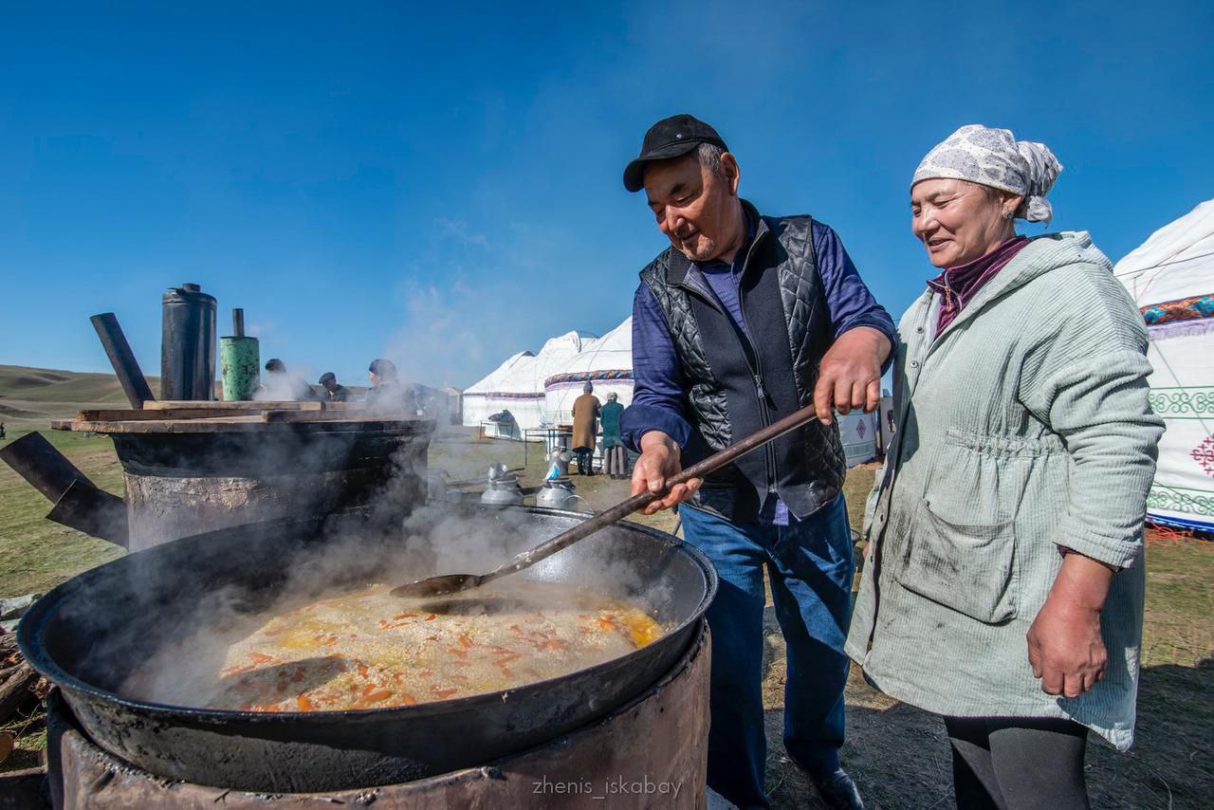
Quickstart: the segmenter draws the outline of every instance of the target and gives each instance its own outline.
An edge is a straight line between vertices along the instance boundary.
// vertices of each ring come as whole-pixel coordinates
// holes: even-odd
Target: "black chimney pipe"
[[[91,320],[132,408],[142,410],[144,403],[155,399],[114,313],[110,312],[92,316]]]
[[[0,458],[53,503],[54,507],[47,517],[56,522],[125,547],[128,543],[128,519],[125,501],[99,488],[54,447],[39,432],[32,432],[0,448]]]

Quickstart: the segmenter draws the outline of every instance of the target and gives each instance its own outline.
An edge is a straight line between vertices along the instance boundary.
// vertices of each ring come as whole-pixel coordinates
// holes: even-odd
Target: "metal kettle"
[[[488,485],[481,497],[481,502],[488,505],[499,506],[512,506],[522,504],[524,496],[517,474],[510,472],[504,463],[495,463],[490,466],[488,473]]]
[[[536,506],[558,509],[569,510],[574,509],[579,498],[574,492],[574,484],[567,478],[553,478],[545,481],[543,486],[536,495]]]

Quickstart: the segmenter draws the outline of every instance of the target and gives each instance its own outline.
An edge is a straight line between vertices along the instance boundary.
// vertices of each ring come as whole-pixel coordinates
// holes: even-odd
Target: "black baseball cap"
[[[645,135],[640,155],[628,164],[623,174],[624,186],[628,191],[635,192],[643,188],[644,173],[648,162],[666,160],[679,157],[689,153],[703,143],[713,144],[728,152],[728,147],[714,128],[688,114],[678,114],[659,121],[650,128]]]

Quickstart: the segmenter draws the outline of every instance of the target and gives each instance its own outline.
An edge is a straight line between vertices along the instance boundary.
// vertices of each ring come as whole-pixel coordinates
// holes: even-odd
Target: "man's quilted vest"
[[[756,230],[740,276],[740,298],[749,336],[736,327],[694,265],[680,253],[669,248],[642,271],[641,276],[665,315],[680,361],[683,388],[693,430],[689,446],[684,449],[684,465],[690,464],[811,403],[821,358],[832,342],[830,318],[817,268],[810,217],[762,218],[749,203],[742,203]],[[832,502],[840,492],[847,467],[836,423],[826,427],[815,421],[749,454],[705,481],[695,504],[740,522],[756,519],[768,492],[775,492],[797,518],[801,519]]]

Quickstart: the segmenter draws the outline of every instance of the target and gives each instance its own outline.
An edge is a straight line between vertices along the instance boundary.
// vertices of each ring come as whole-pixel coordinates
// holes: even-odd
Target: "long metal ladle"
[[[812,404],[789,415],[697,463],[668,479],[665,490],[638,494],[603,511],[538,546],[517,555],[499,567],[485,574],[454,574],[431,577],[396,587],[391,592],[391,596],[421,598],[444,595],[479,587],[491,581],[523,570],[641,509],[664,496],[676,485],[714,472],[738,458],[811,421],[816,415]]]

